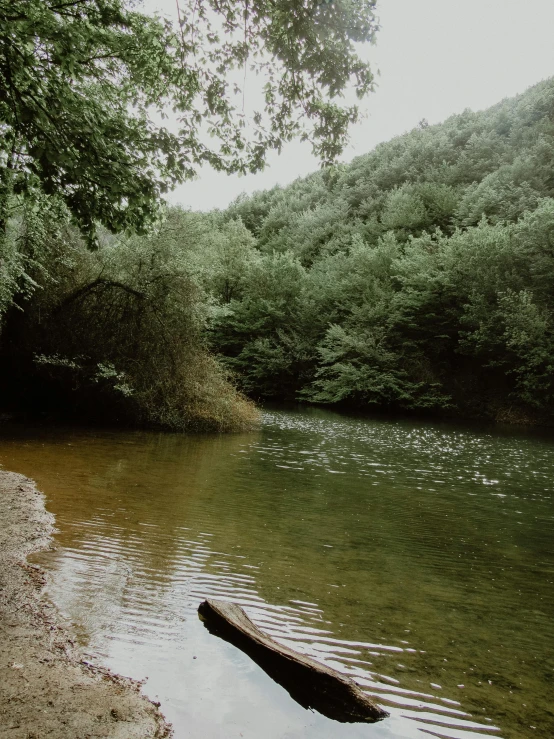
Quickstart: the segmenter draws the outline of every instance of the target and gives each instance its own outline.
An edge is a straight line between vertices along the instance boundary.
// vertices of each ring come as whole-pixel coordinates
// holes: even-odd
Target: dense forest
[[[350,125],[358,119],[358,107],[343,95],[362,97],[373,89],[373,73],[359,54],[359,45],[372,41],[378,28],[374,0],[339,0],[332,2],[281,0],[178,0],[172,19],[146,13],[135,0],[0,0],[0,401],[2,408],[101,419],[181,430],[245,428],[258,421],[255,405],[237,390],[228,370],[210,351],[207,332],[217,305],[207,286],[207,275],[222,272],[216,256],[243,236],[240,227],[165,211],[163,196],[171,187],[194,177],[203,164],[228,173],[256,172],[264,165],[268,152],[301,135],[324,165],[334,161],[343,150]],[[245,88],[248,79],[260,81],[257,109],[245,113]],[[200,242],[207,243],[206,263],[192,254]]]
[[[207,286],[217,307],[210,326],[212,346],[236,374],[248,395],[264,398],[298,398],[319,403],[347,403],[358,409],[377,408],[481,417],[507,421],[549,423],[554,406],[554,82],[552,78],[483,112],[466,111],[432,127],[423,120],[415,130],[381,145],[347,165],[324,170],[285,187],[238,198],[220,218],[225,227],[244,225],[252,239],[243,243],[241,256],[235,246],[227,251],[226,279],[220,274]]]
[[[16,203],[6,229],[0,286],[2,406],[77,413],[169,428],[243,428],[256,421],[256,410],[248,398],[346,404],[357,409],[443,414],[520,422],[550,423],[554,406],[554,78],[483,112],[465,111],[436,126],[427,122],[345,165],[330,166],[290,185],[238,198],[228,209],[205,214],[170,207],[146,235],[116,235],[101,228],[96,230],[97,248],[93,251],[61,198],[47,192]]]

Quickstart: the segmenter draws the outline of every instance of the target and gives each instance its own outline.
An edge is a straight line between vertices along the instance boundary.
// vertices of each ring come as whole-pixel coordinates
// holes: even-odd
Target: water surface
[[[3,427],[0,438],[0,464],[36,479],[58,521],[57,550],[39,556],[52,575],[50,595],[73,624],[87,654],[121,673],[148,679],[144,688],[174,724],[177,737],[276,739],[399,739],[432,736],[450,739],[554,737],[553,689],[554,647],[553,441],[533,434],[496,432],[415,421],[360,420],[314,409],[269,412],[260,432],[240,435],[191,437],[155,433]],[[196,617],[197,604],[209,595],[236,601],[268,633],[356,678],[392,715],[376,725],[343,725],[301,708],[240,651],[209,634]]]

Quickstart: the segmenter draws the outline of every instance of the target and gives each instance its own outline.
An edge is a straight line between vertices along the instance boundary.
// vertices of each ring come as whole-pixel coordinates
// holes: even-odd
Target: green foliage
[[[517,293],[509,289],[498,295],[498,307],[504,327],[503,339],[506,349],[513,356],[509,371],[516,376],[516,394],[527,404],[540,407],[545,403],[551,403],[554,399],[554,328],[549,310],[537,304],[532,293],[526,288]]]
[[[351,85],[362,96],[372,88],[372,74],[356,53],[355,43],[372,40],[376,28],[373,0],[340,0],[330,5],[312,1],[299,5],[289,0],[245,2],[206,0],[181,1],[179,29],[174,29],[169,22],[140,13],[129,0],[0,0],[0,233],[4,232],[11,193],[34,197],[37,191],[61,197],[83,231],[93,240],[97,221],[114,231],[142,230],[157,217],[160,197],[171,185],[195,175],[198,166],[206,162],[226,171],[258,171],[269,148],[277,149],[296,134],[310,139],[323,162],[331,161],[341,152],[349,124],[357,119],[356,106],[341,106],[336,100]],[[244,99],[236,82],[238,69],[244,79],[247,70],[264,76],[264,106],[248,120],[244,113]],[[172,108],[179,118],[179,130],[174,133],[155,122],[151,112]],[[215,146],[206,145],[206,131],[212,135]]]
[[[222,431],[249,428],[258,421],[254,406],[236,391],[227,374],[209,352],[203,334],[211,305],[195,275],[189,246],[207,224],[178,210],[149,238],[117,239],[101,234],[103,243],[96,252],[89,251],[74,230],[55,242],[55,279],[46,280],[38,273],[34,279],[45,287],[19,299],[25,310],[9,313],[3,341],[4,363],[15,368],[4,384],[4,404],[18,395],[22,405],[30,400],[33,405],[53,414],[70,411],[84,417],[183,431],[200,429]]]
[[[255,265],[268,276],[264,296],[246,279],[240,296],[219,315],[212,331],[212,346],[224,354],[248,394],[276,397],[299,397],[313,401],[498,417],[550,417],[554,409],[553,381],[554,281],[554,182],[552,171],[554,152],[554,80],[549,80],[482,113],[465,112],[438,126],[422,126],[345,165],[298,180],[288,187],[239,198],[222,218],[241,219],[257,241],[261,258]],[[270,280],[278,254],[302,267],[293,275],[279,277],[277,285]],[[288,297],[279,303],[279,290],[288,285]]]
[[[398,236],[406,237],[410,235],[419,235],[423,230],[440,228],[448,232],[458,201],[457,191],[451,186],[432,182],[406,183],[392,190],[386,198],[381,218],[381,223],[386,230],[394,230]]]
[[[321,403],[346,403],[356,407],[551,422],[554,411],[554,93],[554,79],[481,113],[464,112],[439,126],[421,126],[345,166],[337,166],[264,193],[238,198],[227,211],[204,214],[169,208],[149,236],[116,237],[102,230],[98,252],[87,250],[70,223],[62,198],[43,196],[16,203],[3,242],[1,309],[8,310],[1,357],[13,367],[7,387],[32,398],[36,386],[46,389],[41,396],[77,404],[84,414],[98,409],[105,415],[160,428],[246,428],[256,420],[253,408],[233,385],[255,398],[300,399]]]
[[[301,291],[305,271],[298,259],[289,252],[280,253],[275,252],[270,255],[261,255],[249,264],[244,276],[242,299],[233,299],[215,319],[212,326],[212,343],[225,355],[226,365],[239,376],[242,388],[247,392],[259,397],[277,397],[285,395],[301,369],[305,351],[298,321],[302,312]]]
[[[532,162],[528,160],[523,162],[518,160],[511,165],[504,165],[494,172],[488,175],[479,183],[473,183],[466,191],[456,213],[458,224],[465,226],[476,225],[484,215],[491,223],[502,222],[514,222],[524,213],[535,208],[541,196],[541,190],[536,190],[525,177],[532,181]]]
[[[67,212],[58,199],[39,196],[33,200],[26,201],[18,208],[12,209],[12,217],[6,227],[4,239],[0,239],[0,320],[12,305],[21,310],[21,301],[29,298],[40,285],[51,280],[50,268],[55,269],[57,246],[64,238],[68,223]]]
[[[5,197],[12,192],[34,197],[40,191],[62,198],[84,231],[92,236],[97,219],[113,230],[142,226],[154,217],[156,201],[171,179],[177,178],[177,169],[171,162],[178,150],[177,140],[162,128],[156,128],[149,120],[146,109],[162,99],[165,88],[174,75],[177,51],[169,28],[161,22],[131,10],[117,0],[106,0],[60,3],[53,0],[11,0],[0,2],[0,124],[3,130],[0,180]]]
[[[162,197],[175,183],[192,178],[204,163],[228,172],[258,171],[269,152],[295,136],[310,140],[323,165],[333,161],[343,149],[349,125],[358,118],[357,107],[340,102],[349,88],[361,97],[373,88],[372,72],[357,53],[356,44],[373,40],[377,26],[373,0],[339,0],[330,4],[312,0],[299,4],[291,0],[177,0],[179,25],[140,12],[133,0],[0,0],[0,316],[7,381],[30,391],[43,381],[64,404],[71,397],[88,409],[104,405],[108,416],[177,429],[195,426],[222,429],[251,425],[255,415],[251,405],[233,388],[220,364],[209,353],[204,336],[205,322],[244,296],[245,284],[255,285],[259,256],[252,236],[239,219],[220,221],[178,211],[163,213]],[[261,110],[244,113],[247,75],[261,80]],[[89,255],[70,222],[75,223],[97,255]],[[177,122],[172,131],[160,123],[171,109]],[[119,242],[98,227],[127,235]],[[152,234],[148,239],[130,238],[130,234]],[[282,309],[276,304],[271,324]]]

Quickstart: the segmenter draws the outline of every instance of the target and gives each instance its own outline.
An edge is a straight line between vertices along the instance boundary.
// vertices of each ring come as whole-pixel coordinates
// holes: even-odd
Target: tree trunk
[[[342,722],[376,722],[390,715],[380,707],[351,679],[331,668],[280,644],[259,630],[239,605],[211,599],[200,604],[198,612],[209,631],[239,648],[251,657],[267,674],[288,691],[292,698],[306,709],[314,709],[331,719]]]

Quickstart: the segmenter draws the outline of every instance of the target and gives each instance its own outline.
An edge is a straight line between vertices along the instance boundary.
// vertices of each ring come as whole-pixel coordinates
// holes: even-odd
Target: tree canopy
[[[0,268],[0,313],[5,315],[0,347],[0,403],[52,413],[67,409],[80,415],[180,430],[248,428],[256,420],[255,410],[233,383],[252,398],[295,399],[371,408],[551,423],[554,416],[554,79],[480,113],[466,111],[437,126],[421,126],[344,165],[324,169],[287,186],[238,198],[226,211],[204,214],[171,208],[148,235],[114,235],[99,229],[99,249],[89,251],[59,200],[52,196],[28,199],[11,221]]]
[[[554,79],[550,79],[479,114],[468,110],[436,126],[423,125],[344,165],[312,174],[287,186],[236,199],[223,218],[242,221],[256,239],[258,267],[245,266],[240,290],[211,324],[212,347],[236,373],[243,388],[254,397],[299,398],[325,403],[345,402],[364,407],[459,413],[508,419],[552,418],[554,403],[554,294],[552,262],[554,195]],[[260,270],[268,286],[260,291]]]
[[[172,184],[193,176],[203,162],[228,171],[254,171],[262,167],[266,153],[297,134],[310,138],[323,163],[333,160],[341,150],[349,123],[356,119],[357,107],[342,103],[340,96],[351,85],[360,96],[372,88],[371,69],[357,56],[355,43],[372,40],[377,27],[374,11],[375,0],[338,0],[330,3],[313,0],[178,0],[180,26],[146,15],[131,0],[0,0],[0,229],[4,230],[11,193],[27,195],[40,192],[61,197],[83,231],[92,238],[97,222],[116,232],[129,228],[140,231],[155,218],[160,197]],[[245,114],[242,95],[247,73],[263,76],[263,109]],[[171,108],[179,121],[174,130],[155,122],[155,113],[162,115]]]

